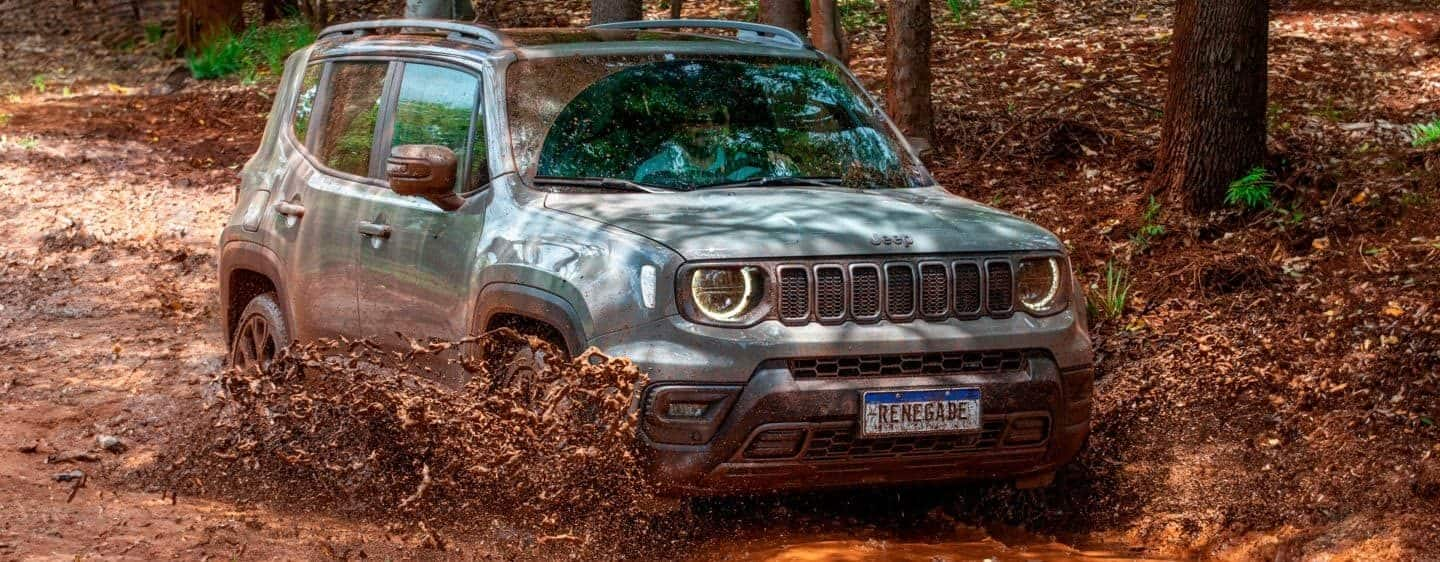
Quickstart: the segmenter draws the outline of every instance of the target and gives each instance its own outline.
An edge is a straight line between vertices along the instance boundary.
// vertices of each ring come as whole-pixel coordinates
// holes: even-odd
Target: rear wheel
[[[241,314],[231,341],[229,361],[231,367],[246,369],[268,367],[274,360],[279,351],[290,344],[290,337],[275,293],[271,292],[256,296],[247,305]]]

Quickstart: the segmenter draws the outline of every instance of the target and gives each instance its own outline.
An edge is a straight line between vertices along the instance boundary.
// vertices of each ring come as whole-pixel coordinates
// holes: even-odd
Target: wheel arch
[[[559,295],[541,289],[513,283],[498,282],[485,285],[478,297],[470,333],[480,333],[489,329],[498,318],[514,316],[542,323],[554,329],[562,338],[567,351],[573,355],[578,355],[587,341],[576,310],[569,302]]]
[[[293,338],[295,334],[293,316],[285,287],[281,280],[279,258],[272,250],[256,243],[238,240],[227,243],[221,251],[219,278],[220,288],[221,322],[227,350],[231,344],[240,314],[251,299],[266,292],[274,291],[283,313],[287,331]]]

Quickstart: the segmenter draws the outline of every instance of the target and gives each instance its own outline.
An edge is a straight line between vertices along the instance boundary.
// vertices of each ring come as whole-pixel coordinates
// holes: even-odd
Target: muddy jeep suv
[[[497,30],[452,21],[391,20],[338,25],[322,32],[316,44],[289,58],[260,148],[243,169],[236,208],[221,237],[221,291],[233,362],[265,362],[290,341],[341,336],[403,344],[393,334],[454,339],[502,326],[522,326],[575,354],[590,347],[635,361],[651,380],[641,400],[641,441],[657,481],[679,494],[968,479],[1009,479],[1023,486],[1044,485],[1086,438],[1092,392],[1092,353],[1081,296],[1060,240],[1027,221],[951,194],[934,182],[903,138],[847,70],[784,29],[736,22],[687,20],[629,22],[578,29]]]

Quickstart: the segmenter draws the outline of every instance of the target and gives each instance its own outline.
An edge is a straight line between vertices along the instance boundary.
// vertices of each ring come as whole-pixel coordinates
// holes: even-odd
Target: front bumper
[[[592,341],[608,354],[632,358],[651,379],[651,389],[670,384],[739,386],[713,436],[691,445],[655,440],[663,432],[650,429],[640,432],[650,470],[664,490],[681,495],[975,479],[1009,479],[1053,471],[1075,456],[1088,433],[1093,377],[1089,337],[1068,312],[1047,318],[1015,317],[901,325],[784,326],[773,322],[742,330],[701,327],[675,317]],[[975,387],[981,391],[982,431],[960,435],[860,439],[856,431],[864,390]],[[797,377],[786,358],[997,350],[1021,351],[1024,367],[1001,372],[837,377]],[[778,439],[794,445],[783,453],[755,454]]]

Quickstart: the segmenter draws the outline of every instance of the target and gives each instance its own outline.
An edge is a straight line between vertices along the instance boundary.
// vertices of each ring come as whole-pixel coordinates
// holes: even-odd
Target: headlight
[[[1020,261],[1017,276],[1017,285],[1019,301],[1026,311],[1036,315],[1049,315],[1064,309],[1067,304],[1067,292],[1066,269],[1060,258],[1049,257],[1045,258],[1028,258]]]
[[[688,289],[690,307],[693,312],[693,319],[728,325],[738,325],[751,323],[762,313],[766,285],[764,272],[760,268],[751,266],[734,266],[730,267],[700,267],[685,272],[689,279],[682,279]]]

